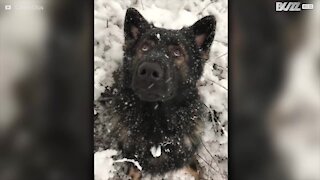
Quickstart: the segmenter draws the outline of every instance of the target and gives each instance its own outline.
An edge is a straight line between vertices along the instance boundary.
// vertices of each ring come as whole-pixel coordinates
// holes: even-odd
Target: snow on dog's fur
[[[126,1],[122,2],[97,0],[95,3],[95,60],[95,99],[98,99],[105,88],[111,87],[114,82],[112,72],[118,68],[121,64],[122,54],[121,47],[124,42],[123,33],[123,26],[124,16],[126,8],[130,6],[137,7],[147,20],[154,23],[157,26],[176,29],[180,29],[183,26],[189,26],[197,20],[207,15],[214,15],[217,20],[216,36],[212,46],[208,61],[204,67],[204,71],[202,77],[198,82],[197,86],[199,90],[200,97],[212,113],[212,122],[208,121],[204,122],[206,127],[203,139],[200,143],[200,147],[197,158],[205,172],[205,179],[226,179],[227,169],[226,165],[227,157],[227,57],[226,55],[227,51],[227,1],[218,1],[214,3],[207,1],[200,2],[196,1],[185,2],[174,7],[170,5],[170,1],[142,1],[143,8],[139,1],[137,3]],[[110,148],[109,142],[104,140],[109,138],[111,125],[107,118],[97,118],[95,121],[95,142],[96,150],[102,150]],[[113,113],[107,113],[105,117],[110,117]],[[101,107],[96,103],[96,111]],[[104,167],[94,167],[98,169]]]

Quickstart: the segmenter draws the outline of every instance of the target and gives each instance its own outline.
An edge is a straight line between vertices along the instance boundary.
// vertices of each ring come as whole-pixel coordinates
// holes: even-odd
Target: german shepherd
[[[195,155],[199,147],[203,130],[203,123],[207,113],[206,109],[200,98],[196,84],[203,72],[204,65],[209,56],[210,48],[214,38],[216,22],[214,16],[207,16],[196,22],[191,26],[176,30],[158,28],[147,22],[141,14],[135,9],[129,8],[126,13],[124,25],[125,44],[123,48],[124,52],[123,64],[115,75],[115,86],[111,89],[116,89],[113,102],[114,111],[113,129],[112,133],[117,143],[117,148],[122,151],[123,157],[136,160],[141,166],[144,172],[154,175],[162,174],[185,167],[196,169]],[[103,93],[102,98],[108,96],[108,93]]]

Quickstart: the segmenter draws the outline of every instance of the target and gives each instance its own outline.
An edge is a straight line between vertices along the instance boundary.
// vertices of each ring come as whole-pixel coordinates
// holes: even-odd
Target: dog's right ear
[[[124,25],[125,41],[132,40],[137,40],[141,35],[141,34],[145,32],[146,30],[151,28],[151,26],[145,19],[136,9],[132,8],[128,8],[126,13]]]

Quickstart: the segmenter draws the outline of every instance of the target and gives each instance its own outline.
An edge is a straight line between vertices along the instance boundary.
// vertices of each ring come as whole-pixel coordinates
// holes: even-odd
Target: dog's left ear
[[[213,16],[207,16],[199,20],[190,27],[190,29],[193,33],[195,38],[195,42],[197,46],[198,47],[199,47],[201,51],[205,52],[209,52],[210,47],[213,41],[215,35],[216,21],[215,17]]]
[[[145,32],[146,30],[151,28],[151,26],[145,19],[136,9],[132,8],[128,8],[125,17],[124,28],[125,38],[126,42],[128,40],[137,40],[141,35],[141,34]]]

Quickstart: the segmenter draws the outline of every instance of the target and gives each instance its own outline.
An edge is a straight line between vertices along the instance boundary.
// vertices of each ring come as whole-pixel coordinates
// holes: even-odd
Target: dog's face
[[[207,16],[198,21],[190,27],[183,28],[180,30],[170,30],[161,28],[157,28],[147,22],[137,10],[129,8],[126,14],[124,28],[125,33],[124,60],[125,77],[127,80],[126,84],[130,84],[130,87],[137,96],[143,101],[153,102],[158,101],[167,101],[179,95],[182,91],[186,91],[190,88],[195,87],[196,82],[200,77],[202,73],[205,60],[208,59],[209,50],[214,37],[216,23],[214,16]]]

